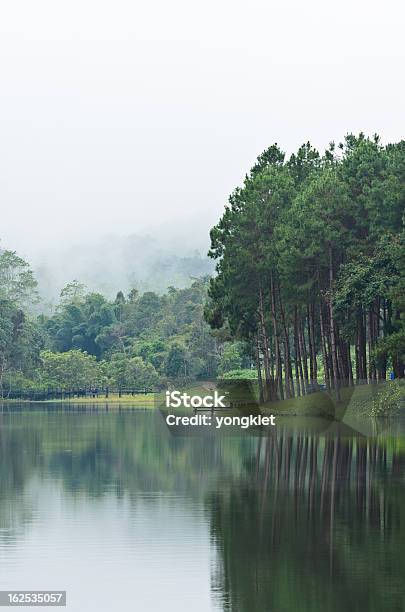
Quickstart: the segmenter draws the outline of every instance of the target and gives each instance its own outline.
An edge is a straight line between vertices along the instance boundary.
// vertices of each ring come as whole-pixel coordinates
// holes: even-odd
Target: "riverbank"
[[[391,397],[387,392],[393,388],[393,383],[387,381],[379,384],[361,385],[350,387],[345,387],[340,390],[340,399],[338,403],[335,392],[329,393],[320,391],[299,397],[264,403],[260,408],[265,413],[270,412],[283,416],[319,416],[332,418],[340,420],[345,416],[363,417],[368,416],[389,416],[390,410],[394,415],[396,411],[389,404]],[[405,385],[401,385],[402,397],[398,400],[401,405],[398,411],[405,414]],[[376,404],[384,404],[385,400],[387,410],[377,415],[375,409]]]
[[[371,407],[376,397],[392,383],[388,382],[376,385],[361,385],[353,387],[346,387],[341,389],[341,401],[337,403],[335,394],[319,391],[303,396],[259,404],[254,399],[252,393],[248,393],[248,389],[242,390],[241,396],[233,406],[237,409],[251,408],[253,406],[264,414],[273,414],[281,416],[294,416],[323,417],[340,420],[346,413],[355,416],[371,416]],[[162,393],[150,393],[137,395],[127,394],[110,393],[108,398],[102,396],[96,397],[79,397],[38,401],[22,399],[0,399],[0,404],[9,406],[24,404],[63,405],[80,406],[104,406],[126,408],[154,408],[163,406],[165,399],[163,391]],[[212,393],[213,387],[208,389],[206,385],[197,385],[185,388],[184,392],[202,397]],[[404,386],[404,402],[405,400],[405,384]]]
[[[155,404],[155,394],[151,393],[138,395],[126,394],[111,393],[107,398],[102,396],[96,397],[79,397],[59,399],[45,400],[38,401],[34,400],[18,399],[0,399],[0,404],[10,405],[17,404],[60,404],[83,405],[125,405],[133,407],[140,406],[138,407],[152,408]]]

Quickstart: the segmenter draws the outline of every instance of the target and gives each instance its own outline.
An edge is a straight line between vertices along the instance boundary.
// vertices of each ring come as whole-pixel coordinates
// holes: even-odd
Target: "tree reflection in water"
[[[405,490],[403,481],[405,457],[400,451],[401,442],[361,438],[322,437],[300,434],[269,437],[258,441],[254,466],[250,471],[249,478],[211,496],[207,505],[211,518],[211,533],[217,549],[217,556],[213,572],[213,591],[225,610],[253,612],[273,611],[325,611],[360,610],[377,611],[405,610],[404,585],[404,548]]]
[[[345,610],[375,612],[405,610],[404,584],[405,568],[405,437],[389,430],[372,437],[309,432],[296,427],[294,431],[278,427],[271,437],[213,435],[186,437],[171,436],[160,414],[80,410],[77,414],[70,408],[12,411],[0,414],[0,547],[6,557],[8,547],[17,545],[23,530],[28,531],[35,522],[37,493],[44,484],[52,482],[63,488],[62,499],[79,498],[89,507],[104,496],[125,497],[133,511],[144,512],[167,496],[171,504],[180,504],[194,521],[201,521],[203,507],[211,536],[212,566],[211,589],[215,606],[234,612],[340,612]]]

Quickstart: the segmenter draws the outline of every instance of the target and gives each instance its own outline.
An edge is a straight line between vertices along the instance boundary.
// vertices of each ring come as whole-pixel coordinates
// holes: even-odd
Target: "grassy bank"
[[[377,398],[385,398],[387,390],[391,389],[394,384],[390,382],[370,385],[360,385],[353,387],[345,387],[340,390],[341,400],[337,402],[336,393],[317,392],[305,396],[288,399],[282,401],[268,402],[261,406],[262,412],[271,412],[275,414],[293,416],[320,416],[341,419],[345,416],[355,417],[370,416],[388,416],[388,414],[373,414],[373,407],[375,405]],[[405,414],[404,410],[405,390],[405,385],[401,385],[402,393],[402,404],[401,413]]]
[[[239,400],[234,404],[237,409],[255,405],[265,414],[271,413],[282,416],[299,416],[335,418],[339,420],[345,415],[356,416],[371,416],[373,402],[390,388],[391,382],[382,383],[377,385],[361,385],[360,386],[341,388],[341,401],[337,403],[335,393],[328,394],[324,391],[320,391],[304,396],[264,403],[260,405],[255,403],[256,389],[250,384],[240,387],[233,391]],[[164,406],[165,400],[164,392],[157,394],[151,393],[139,395],[110,393],[108,398],[103,396],[95,397],[73,397],[75,398],[41,401],[0,399],[0,404],[60,404],[106,406],[150,408]],[[212,394],[215,386],[204,383],[181,388],[182,392],[202,397]],[[220,393],[226,392],[227,386],[217,388]],[[404,400],[401,407],[405,408],[405,385],[400,387],[404,390]]]
[[[56,404],[89,405],[124,405],[133,407],[135,406],[152,408],[155,404],[155,394],[152,393],[139,395],[128,395],[122,394],[121,397],[117,394],[111,393],[108,398],[102,396],[96,397],[77,397],[62,399],[43,400],[39,401],[15,399],[10,400],[6,399],[0,399],[0,404]]]

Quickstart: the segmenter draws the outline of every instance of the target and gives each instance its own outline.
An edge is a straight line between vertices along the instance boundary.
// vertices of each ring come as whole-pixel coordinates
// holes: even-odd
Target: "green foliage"
[[[228,372],[232,370],[239,370],[242,368],[244,359],[244,353],[245,347],[243,343],[239,342],[234,342],[230,343],[225,343],[222,354],[219,362],[218,373],[219,376],[223,375]]]
[[[187,379],[191,374],[191,360],[185,345],[176,342],[171,345],[166,358],[165,367],[165,371],[168,376],[175,379]]]
[[[154,389],[157,385],[159,381],[159,375],[151,363],[145,363],[142,358],[138,356],[129,358],[125,354],[115,353],[109,363],[103,363],[109,378],[109,383],[115,387],[122,388]]]
[[[0,388],[3,392],[15,385],[40,385],[74,386],[106,382],[127,387],[150,387],[171,381],[214,378],[218,373],[224,377],[261,377],[265,382],[264,391],[281,396],[286,385],[286,397],[293,396],[299,378],[301,393],[316,385],[321,374],[336,386],[334,374],[346,379],[350,369],[358,379],[385,380],[389,366],[398,378],[403,376],[405,359],[405,257],[403,219],[405,195],[405,142],[383,146],[377,138],[349,135],[337,150],[332,143],[323,156],[307,142],[287,159],[276,143],[263,151],[241,185],[232,192],[222,217],[212,230],[210,255],[216,260],[216,277],[196,280],[191,286],[180,290],[170,286],[165,294],[132,290],[126,295],[120,290],[113,301],[98,293],[91,293],[76,279],[61,291],[60,302],[52,315],[34,318],[29,307],[36,298],[36,281],[28,264],[13,251],[0,251]],[[256,362],[256,370],[249,369],[253,358]]]
[[[218,357],[216,343],[203,319],[203,313],[207,290],[207,278],[193,283],[191,287],[180,290],[171,287],[164,296],[149,291],[141,295],[133,289],[126,298],[120,291],[111,303],[99,294],[83,292],[83,287],[74,281],[63,292],[63,298],[55,314],[49,318],[42,317],[41,324],[47,336],[49,349],[58,352],[80,349],[105,362],[106,374],[113,380],[129,381],[138,379],[124,368],[117,372],[117,361],[130,360],[137,357],[152,368],[150,372],[151,379],[155,380],[154,371],[160,379],[216,376]]]
[[[102,368],[94,356],[80,350],[74,349],[61,353],[54,353],[48,350],[41,352],[42,365],[41,370],[42,383],[47,387],[66,389],[75,388],[86,388],[99,386],[106,383]]]
[[[382,147],[378,137],[368,138],[361,134],[347,136],[337,152],[333,143],[322,157],[308,142],[287,160],[276,144],[265,151],[244,180],[243,185],[232,192],[222,217],[212,230],[210,256],[216,260],[217,275],[210,281],[209,300],[203,316],[213,329],[227,331],[229,340],[245,340],[250,346],[250,354],[255,355],[258,369],[264,368],[265,385],[263,391],[283,396],[283,385],[287,397],[304,392],[318,381],[318,372],[322,370],[327,386],[338,388],[340,380],[384,380],[391,365],[397,377],[404,377],[405,343],[404,297],[405,293],[405,257],[403,219],[405,203],[405,142]],[[220,365],[220,371],[225,373],[227,366]]]
[[[17,255],[14,251],[6,250],[0,251],[0,299],[9,301],[19,306],[26,306],[37,299],[37,295],[36,290],[37,284],[32,271],[28,263]]]
[[[373,399],[371,409],[371,416],[376,417],[384,417],[393,416],[398,413],[405,402],[405,386],[402,380],[393,381],[387,382],[384,386],[376,395]]]
[[[78,281],[74,280],[69,283],[61,290],[60,297],[60,305],[61,307],[65,306],[69,304],[80,304],[84,297],[86,293],[86,286]]]
[[[0,393],[2,397],[13,384],[13,375],[17,374],[24,377],[28,372],[32,372],[39,359],[39,352],[43,346],[43,338],[40,330],[26,312],[27,307],[37,299],[36,288],[36,282],[28,263],[11,251],[0,251]]]
[[[14,254],[4,253],[3,258],[3,274],[0,287],[0,340],[0,390],[3,395],[12,389],[42,389],[48,386],[63,388],[90,386],[106,384],[123,387],[155,388],[167,380],[215,376],[218,362],[217,342],[202,317],[207,295],[207,279],[196,280],[191,287],[180,290],[171,287],[164,296],[149,291],[141,295],[133,289],[127,297],[120,291],[112,302],[99,293],[87,293],[85,286],[76,281],[68,284],[62,291],[59,305],[51,316],[40,315],[36,320],[21,307],[22,298],[28,296],[30,274],[26,275],[27,265]],[[7,267],[13,270],[13,274],[4,272]],[[15,291],[16,301],[9,298]]]
[[[74,281],[61,292],[61,302],[54,316],[44,320],[44,328],[49,338],[50,347],[56,351],[67,351],[73,349],[85,351],[100,358],[105,348],[116,342],[116,338],[110,339],[113,324],[117,322],[113,306],[101,294],[95,293],[83,294],[83,286]]]
[[[226,380],[257,380],[257,371],[255,370],[244,368],[240,368],[236,369],[230,370],[224,373],[220,374],[220,378]]]
[[[13,252],[3,250],[0,254],[0,395],[3,396],[12,385],[15,374],[23,377],[34,370],[39,360],[39,354],[44,342],[41,331],[38,326],[30,317],[26,311],[27,306],[36,300],[36,282],[28,264]]]

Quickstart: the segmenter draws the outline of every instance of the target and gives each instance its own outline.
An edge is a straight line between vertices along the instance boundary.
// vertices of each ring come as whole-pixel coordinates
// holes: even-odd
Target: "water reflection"
[[[221,562],[214,568],[213,581],[217,595],[226,610],[256,611],[271,610],[404,610],[404,514],[405,492],[403,480],[405,456],[400,450],[404,440],[326,439],[298,435],[265,440],[258,444],[255,469],[251,471],[252,480],[241,487],[233,485],[226,492],[218,491],[209,500],[212,538],[220,552]]]
[[[212,435],[192,438],[171,436],[158,412],[38,410],[25,410],[0,413],[0,588],[67,588],[70,610],[110,610],[114,599],[117,610],[165,610],[279,611],[404,610],[405,437],[397,432],[398,423],[374,437],[319,436],[300,427],[280,428],[270,437]]]

